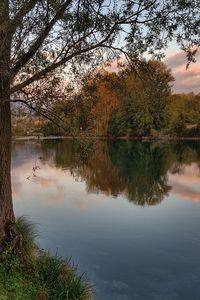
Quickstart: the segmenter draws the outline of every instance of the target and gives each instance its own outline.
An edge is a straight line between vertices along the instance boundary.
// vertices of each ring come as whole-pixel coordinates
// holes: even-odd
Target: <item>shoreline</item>
[[[51,140],[74,139],[89,139],[108,140],[123,140],[130,141],[128,140],[143,141],[169,141],[188,140],[200,140],[200,137],[171,137],[167,136],[153,137],[128,137],[124,136],[120,137],[115,137],[87,136],[20,136],[22,137],[18,136],[12,138],[12,141],[14,141],[39,140],[37,141],[46,140]]]
[[[57,254],[53,255],[47,250],[40,249],[35,241],[38,232],[35,224],[30,222],[26,217],[22,216],[16,218],[12,225],[15,230],[14,236],[9,235],[5,237],[4,245],[0,254],[0,299],[38,299],[42,300],[53,299],[67,299],[90,300],[92,299],[92,287],[84,274],[78,274],[77,268],[69,263],[69,259],[63,258]],[[17,239],[15,238],[20,238],[20,245],[12,243]]]

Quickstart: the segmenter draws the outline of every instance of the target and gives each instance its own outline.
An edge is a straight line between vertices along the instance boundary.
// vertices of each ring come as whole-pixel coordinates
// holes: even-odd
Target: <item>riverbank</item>
[[[154,137],[150,136],[136,137],[129,137],[125,136],[117,137],[112,137],[106,136],[108,137],[96,136],[20,136],[18,136],[13,137],[13,140],[22,140],[20,141],[27,140],[42,140],[69,139],[89,139],[108,140],[130,140],[149,141],[168,141],[187,140],[200,140],[200,137],[190,137],[170,136],[162,136]]]
[[[90,287],[83,277],[76,274],[76,271],[69,263],[58,256],[53,256],[49,253],[38,249],[34,242],[35,232],[35,226],[28,222],[26,218],[21,217],[16,220],[16,227],[17,233],[20,238],[20,250],[17,248],[11,251],[11,247],[7,246],[0,254],[0,299],[3,300],[15,299],[20,300],[33,300],[37,299],[42,300],[52,299],[81,300],[87,300],[91,299]]]
[[[76,276],[73,269],[65,262],[58,257],[54,257],[47,253],[42,252],[27,265],[22,263],[13,255],[7,251],[0,254],[0,299],[5,300],[11,299],[24,300],[33,300],[37,299],[42,300],[52,299],[81,300],[90,300],[88,285],[82,281],[81,277]]]

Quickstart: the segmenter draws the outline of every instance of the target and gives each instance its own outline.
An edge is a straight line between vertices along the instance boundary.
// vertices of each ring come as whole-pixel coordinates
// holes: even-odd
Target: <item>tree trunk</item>
[[[10,65],[11,39],[8,32],[9,24],[9,0],[1,0],[0,7],[0,245],[5,236],[5,231],[8,224],[14,220],[14,216],[12,200],[11,183],[11,175],[10,171],[11,163],[11,118],[10,101]]]
[[[5,103],[0,103],[0,243],[4,239],[6,227],[14,220],[14,215],[12,202],[11,183],[10,164],[11,166],[11,136],[10,113],[10,107],[9,102]]]

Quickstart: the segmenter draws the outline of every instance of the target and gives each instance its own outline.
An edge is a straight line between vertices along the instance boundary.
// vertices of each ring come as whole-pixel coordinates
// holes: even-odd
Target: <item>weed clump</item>
[[[69,262],[64,260],[57,255],[53,256],[48,252],[39,249],[35,243],[35,239],[37,235],[36,225],[30,222],[25,217],[21,217],[16,220],[15,226],[17,234],[19,238],[18,252],[17,253],[7,246],[0,254],[0,300],[8,300],[12,299],[21,300],[33,300],[37,299],[42,300],[52,299],[73,300],[87,300],[91,299],[91,290],[89,284],[84,280],[83,276],[78,276],[76,273],[76,269],[71,266]]]

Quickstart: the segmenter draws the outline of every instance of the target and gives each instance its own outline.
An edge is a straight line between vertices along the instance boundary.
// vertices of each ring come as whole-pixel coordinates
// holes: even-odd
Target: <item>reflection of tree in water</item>
[[[107,143],[102,141],[97,141],[99,142],[94,143],[92,148],[89,154],[87,164],[83,169],[77,169],[77,174],[85,180],[87,184],[87,188],[88,192],[97,192],[101,191],[108,195],[116,196],[124,189],[124,185],[123,178],[119,174],[118,168],[112,164],[108,152]]]
[[[124,191],[128,199],[133,202],[140,205],[153,205],[161,202],[164,197],[168,192],[170,188],[167,184],[167,180],[165,164],[165,154],[161,147],[153,147],[150,143],[130,142],[123,142],[119,142],[109,143],[109,151],[113,164],[117,166],[121,176],[122,176],[125,184],[125,188]]]
[[[189,141],[179,141],[175,143],[171,144],[171,150],[174,154],[176,158],[170,168],[170,172],[174,174],[179,173],[183,173],[184,171],[185,166],[194,163],[196,163],[200,170],[200,142],[197,140]]]
[[[65,169],[69,169],[72,175],[78,180],[82,180],[86,182],[88,192],[103,192],[108,195],[117,195],[123,188],[123,184],[121,179],[118,175],[118,171],[117,167],[113,166],[107,151],[107,144],[105,141],[93,140],[75,140],[73,141],[65,141],[57,145],[56,152],[56,165],[61,167]]]
[[[72,175],[78,180],[82,180],[86,182],[88,192],[102,192],[108,195],[118,196],[121,193],[125,194],[128,200],[140,205],[154,205],[161,202],[168,193],[170,189],[167,178],[168,172],[175,173],[181,173],[185,165],[194,162],[199,164],[200,158],[200,146],[198,143],[190,142],[165,143],[161,144],[158,143],[117,141],[81,140],[64,140],[60,141],[43,142],[42,147],[46,157],[55,163],[57,167],[70,171]]]
[[[86,182],[88,192],[102,192],[106,194],[115,196],[119,194],[124,188],[124,184],[122,178],[118,174],[118,168],[113,165],[108,154],[107,143],[108,142],[96,140],[73,140],[65,140],[54,143],[53,141],[50,143],[46,141],[43,144],[43,148],[45,152],[44,156],[48,157],[49,160],[51,156],[51,148],[55,149],[54,159],[56,166],[66,170],[66,169],[70,170],[71,174],[78,180],[82,180]]]

